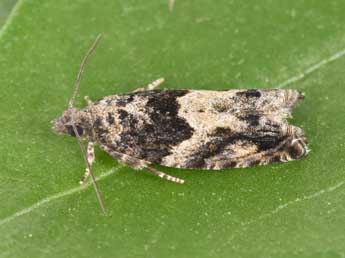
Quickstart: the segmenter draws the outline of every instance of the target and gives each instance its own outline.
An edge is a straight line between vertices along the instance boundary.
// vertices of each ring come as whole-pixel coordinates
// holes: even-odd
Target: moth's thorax
[[[72,136],[76,136],[74,130],[72,125],[73,123],[80,137],[85,138],[90,138],[91,134],[92,124],[92,119],[91,114],[88,110],[87,108],[79,110],[74,108],[70,108],[66,110],[65,110],[61,117],[58,118],[52,121],[53,125],[52,129],[57,133],[60,134],[68,134]]]
[[[141,125],[149,120],[148,115],[146,112],[146,105],[147,99],[137,96],[132,98],[130,95],[111,95],[113,96],[108,96],[92,104],[88,107],[88,112],[92,113],[93,125],[94,141],[100,143],[113,143],[121,140],[121,137],[129,133],[133,133],[137,130],[140,130]]]

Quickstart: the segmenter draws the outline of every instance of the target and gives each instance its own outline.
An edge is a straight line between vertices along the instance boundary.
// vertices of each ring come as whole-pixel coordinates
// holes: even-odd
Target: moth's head
[[[84,130],[78,120],[77,109],[73,108],[70,108],[65,111],[64,112],[61,117],[59,117],[50,122],[53,124],[52,130],[58,134],[67,134],[75,137],[76,136],[73,129],[72,122],[75,126],[79,135],[79,136],[83,136]],[[72,115],[74,119],[72,121]]]

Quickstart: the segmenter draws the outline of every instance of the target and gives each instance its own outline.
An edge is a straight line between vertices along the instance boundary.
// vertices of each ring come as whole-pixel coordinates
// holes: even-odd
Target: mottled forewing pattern
[[[93,104],[91,113],[96,114],[95,121],[93,128],[96,136],[96,141],[108,151],[119,152],[146,161],[172,167],[189,168],[219,169],[233,167],[244,167],[267,164],[271,162],[298,159],[307,153],[306,140],[302,129],[288,124],[287,118],[291,116],[291,110],[303,95],[295,90],[239,90],[217,91],[161,90],[151,90],[135,92],[129,94],[108,96]]]
[[[178,98],[188,93],[188,91],[180,90],[165,90],[163,91],[142,91],[124,95],[113,96],[107,97],[101,100],[93,106],[98,110],[92,113],[98,114],[94,128],[99,141],[101,145],[106,145],[112,150],[155,163],[161,163],[162,158],[171,154],[172,147],[178,145],[192,136],[194,131],[187,121],[178,115],[179,105],[177,101]],[[117,129],[112,131],[115,127]]]

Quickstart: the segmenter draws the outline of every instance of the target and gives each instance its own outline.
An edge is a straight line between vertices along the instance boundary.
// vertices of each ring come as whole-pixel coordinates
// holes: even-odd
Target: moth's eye
[[[76,136],[75,134],[72,126],[67,126],[67,133],[70,135],[75,137]],[[77,131],[80,137],[81,136],[83,135],[83,131],[84,131],[82,127],[78,126],[76,126]]]

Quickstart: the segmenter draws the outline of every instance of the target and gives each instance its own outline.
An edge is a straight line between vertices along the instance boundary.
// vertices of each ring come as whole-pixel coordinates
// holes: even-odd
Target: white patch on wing
[[[243,92],[246,94],[245,90],[212,91],[200,90],[196,90],[176,99],[180,107],[178,115],[186,120],[187,122],[195,131],[192,137],[173,147],[170,155],[163,158],[161,164],[173,167],[183,167],[193,154],[204,145],[217,128],[229,129],[234,133],[248,132],[248,130],[252,130],[245,119],[239,119],[237,115],[248,112],[253,113],[258,112],[263,118],[261,126],[264,126],[267,121],[275,122],[281,126],[282,133],[287,132],[288,124],[285,125],[286,119],[290,114],[290,109],[297,101],[300,94],[295,90],[258,90],[259,97],[243,97],[236,93]],[[257,146],[244,146],[233,153],[225,149],[224,152],[218,154],[214,157],[207,160],[211,163],[211,159],[217,160],[235,158],[247,155],[252,152],[255,153]],[[237,148],[231,145],[227,148]]]
[[[234,131],[242,130],[246,128],[246,123],[240,120],[231,112],[226,111],[224,112],[220,112],[216,109],[218,103],[225,103],[229,102],[229,97],[233,97],[237,91],[227,91],[223,92],[217,91],[191,91],[191,92],[181,97],[177,98],[180,107],[178,115],[186,120],[193,129],[200,135],[208,134],[213,132],[217,128],[228,128]]]

